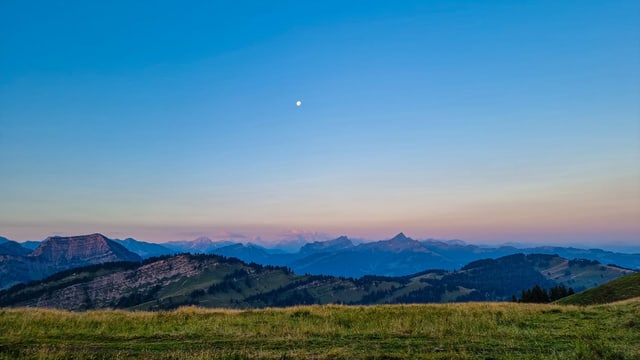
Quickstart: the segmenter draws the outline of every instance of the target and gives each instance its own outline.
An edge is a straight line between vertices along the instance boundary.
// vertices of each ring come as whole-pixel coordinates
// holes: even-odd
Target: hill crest
[[[590,305],[611,303],[640,297],[640,273],[634,273],[613,280],[596,287],[572,295],[557,301],[557,303],[565,305]]]
[[[603,267],[607,276],[618,277],[629,271],[596,263],[580,264],[555,256],[522,255],[480,262],[458,271],[431,270],[408,276],[398,277],[366,276],[358,279],[317,275],[296,275],[287,268],[245,263],[237,259],[211,255],[182,254],[148,259],[142,262],[120,262],[97,265],[66,271],[29,285],[19,285],[0,293],[0,306],[40,306],[80,310],[100,308],[121,308],[135,310],[169,309],[185,305],[196,305],[207,307],[244,308],[338,303],[346,304],[424,303],[429,302],[498,301],[510,300],[511,296],[538,284],[547,286],[559,283],[547,275],[543,270],[558,263],[567,263],[574,275],[574,280],[591,282],[590,274]]]

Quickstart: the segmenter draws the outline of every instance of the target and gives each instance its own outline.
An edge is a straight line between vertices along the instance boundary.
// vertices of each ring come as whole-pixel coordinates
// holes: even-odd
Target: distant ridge
[[[491,247],[469,244],[461,240],[437,240],[433,239],[419,240],[413,239],[401,231],[390,239],[367,242],[357,242],[344,235],[331,240],[315,241],[306,243],[295,252],[287,252],[282,248],[271,249],[258,245],[227,240],[216,241],[203,237],[190,241],[175,241],[159,244],[171,251],[166,253],[177,253],[181,252],[215,254],[237,258],[247,262],[254,262],[265,265],[287,266],[297,273],[307,273],[317,275],[326,275],[356,277],[367,275],[402,276],[429,269],[454,270],[476,260],[490,258],[494,259],[518,253],[558,255],[568,259],[585,259],[594,260],[604,264],[613,264],[627,268],[640,270],[640,254],[617,253],[598,249],[582,249],[570,247],[555,247],[549,246],[522,248],[507,246]],[[147,257],[145,253],[129,246],[129,248],[143,257]]]
[[[148,259],[142,262],[114,262],[73,269],[57,273],[42,281],[13,287],[0,292],[0,306],[26,306],[49,307],[76,310],[115,308],[135,310],[165,310],[187,305],[195,305],[207,307],[242,308],[271,307],[317,304],[362,304],[488,301],[504,301],[536,285],[547,287],[557,284],[567,284],[575,288],[594,286],[629,273],[631,271],[586,260],[569,260],[553,255],[517,254],[495,259],[478,260],[456,271],[430,270],[402,277],[367,276],[359,278],[296,274],[285,267],[264,266],[215,255],[180,254]]]
[[[509,246],[491,247],[468,244],[461,240],[438,240],[432,239],[416,240],[400,232],[391,238],[379,241],[363,242],[343,236],[330,240],[308,242],[296,252],[287,252],[282,248],[268,248],[260,245],[229,240],[212,240],[204,236],[193,240],[172,241],[165,243],[150,243],[130,238],[123,240],[111,239],[144,259],[151,257],[181,253],[204,254],[217,254],[263,265],[285,266],[300,274],[343,276],[356,278],[367,275],[388,276],[404,276],[431,269],[454,270],[480,259],[494,259],[519,253],[558,255],[567,259],[586,259],[604,264],[610,264],[640,271],[640,254],[617,253],[598,249],[582,249],[571,247],[553,247],[549,246],[526,248],[518,248]],[[5,238],[0,238],[0,289],[13,284],[40,278],[42,273],[48,273],[49,262],[38,261],[36,257],[23,258],[29,253],[28,247],[42,246],[44,242],[27,242],[19,244]],[[59,258],[59,266],[83,266],[87,261]],[[101,261],[111,260],[109,255],[94,254],[90,256],[104,257]],[[131,257],[114,256],[120,261]],[[98,233],[79,237],[103,236]],[[64,239],[66,237],[52,237],[47,239]],[[112,252],[123,254],[114,248]]]
[[[110,262],[127,261],[137,262],[142,260],[140,256],[128,250],[116,242],[107,238],[101,234],[94,234],[68,237],[52,236],[43,241],[36,249],[25,255],[15,255],[8,254],[0,255],[0,289],[18,283],[41,279],[57,272],[83,266]]]
[[[95,233],[96,234],[66,237],[56,236],[50,237],[41,243],[42,244],[27,256],[31,257],[35,257],[42,261],[46,262],[55,267],[72,267],[116,261],[141,261],[140,256],[127,250],[125,247],[101,234]]]
[[[308,254],[321,252],[343,250],[355,247],[353,243],[347,236],[341,236],[335,239],[324,241],[317,241],[310,243],[308,243],[301,247],[299,252],[303,254]]]
[[[214,241],[209,238],[205,237],[199,237],[194,240],[184,240],[172,241],[160,244],[161,245],[175,252],[204,253],[202,254],[210,253],[219,248],[235,244],[237,243],[230,241]]]
[[[411,238],[407,237],[404,233],[400,232],[392,238],[388,240],[385,240],[374,242],[359,244],[358,249],[365,250],[380,250],[392,252],[402,252],[406,251],[421,252],[427,252],[431,253],[432,251],[427,248],[422,244],[418,241]]]
[[[151,257],[158,256],[166,255],[176,253],[176,251],[159,244],[140,241],[132,238],[128,238],[123,240],[117,239],[112,240],[123,246],[128,250],[138,255],[144,259]]]
[[[29,254],[31,250],[27,249],[17,242],[1,237],[0,238],[0,255],[8,255],[21,256],[25,256]]]

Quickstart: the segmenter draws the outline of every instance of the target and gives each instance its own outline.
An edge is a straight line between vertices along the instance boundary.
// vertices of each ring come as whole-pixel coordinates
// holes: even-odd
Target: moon
[[[301,106],[302,102],[301,100],[297,100],[296,102],[296,106],[299,107]]]

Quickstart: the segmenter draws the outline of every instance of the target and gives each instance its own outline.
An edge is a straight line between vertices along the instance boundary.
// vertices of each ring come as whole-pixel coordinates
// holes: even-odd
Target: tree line
[[[524,290],[521,293],[520,299],[513,295],[511,300],[515,302],[530,303],[550,303],[575,293],[572,287],[567,288],[563,285],[557,285],[552,287],[548,290],[536,284],[533,288]]]

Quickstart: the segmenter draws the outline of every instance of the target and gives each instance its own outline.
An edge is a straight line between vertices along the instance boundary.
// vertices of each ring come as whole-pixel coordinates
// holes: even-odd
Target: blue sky
[[[0,235],[21,240],[42,238],[48,235],[99,232],[115,237],[132,236],[154,242],[200,234],[220,238],[230,233],[275,240],[291,233],[341,234],[380,240],[402,231],[414,237],[461,238],[472,242],[531,241],[554,243],[632,243],[640,240],[640,15],[640,5],[637,1],[339,2],[330,1],[262,2],[44,2],[2,1],[0,8]]]

